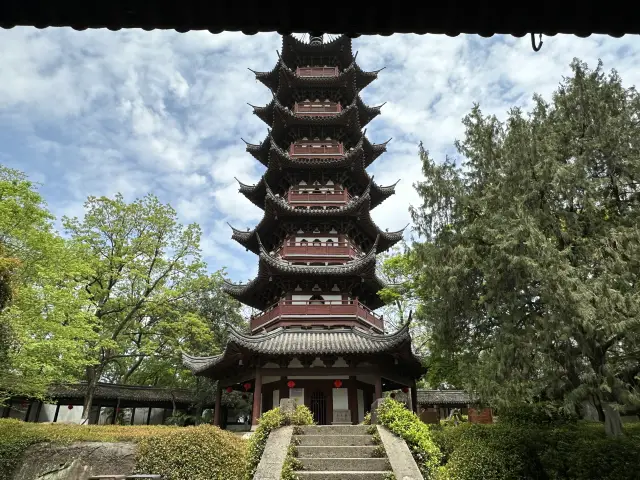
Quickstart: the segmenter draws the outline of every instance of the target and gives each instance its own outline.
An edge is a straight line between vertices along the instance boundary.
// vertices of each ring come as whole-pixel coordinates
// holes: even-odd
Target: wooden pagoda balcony
[[[288,191],[287,200],[291,205],[318,206],[341,205],[347,203],[351,198],[346,189],[335,191],[307,192],[292,189]]]
[[[376,314],[356,299],[353,300],[329,301],[320,304],[315,301],[287,300],[281,300],[262,314],[254,316],[250,319],[250,326],[252,333],[263,328],[268,330],[281,326],[359,326],[372,329],[382,334],[384,327],[383,317]]]
[[[303,116],[327,116],[334,115],[342,111],[342,107],[340,103],[334,102],[316,102],[307,101],[303,102],[296,102],[294,105],[294,113]]]
[[[344,155],[344,148],[342,143],[322,142],[298,142],[290,144],[289,155],[296,157],[327,157],[329,158]]]
[[[298,67],[296,70],[296,74],[301,77],[333,77],[339,75],[338,67],[328,67],[324,66],[322,67],[316,66],[314,67]]]
[[[326,261],[331,258],[342,260],[351,260],[361,255],[360,250],[350,242],[286,242],[276,253],[280,255],[282,259],[293,261]]]

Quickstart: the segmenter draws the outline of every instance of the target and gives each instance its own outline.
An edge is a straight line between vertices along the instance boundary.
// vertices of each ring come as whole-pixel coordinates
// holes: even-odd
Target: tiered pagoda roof
[[[259,271],[255,279],[244,285],[225,284],[225,290],[240,301],[255,308],[265,309],[300,280],[350,278],[352,283],[341,282],[369,308],[377,308],[383,304],[376,293],[385,286],[375,274],[375,255],[388,249],[403,238],[404,229],[394,232],[383,231],[371,218],[371,210],[395,193],[395,185],[379,186],[365,170],[386,148],[386,144],[371,144],[362,129],[380,113],[381,106],[371,107],[364,103],[358,92],[377,77],[378,72],[365,72],[356,64],[349,38],[342,36],[326,43],[305,43],[291,36],[284,36],[281,53],[274,69],[269,72],[255,72],[256,78],[268,87],[273,95],[272,101],[264,107],[252,106],[255,114],[271,128],[262,144],[247,144],[247,151],[268,168],[256,185],[240,184],[240,192],[265,212],[257,227],[245,231],[232,227],[232,238],[259,257]],[[319,266],[317,259],[313,265],[289,262],[274,254],[286,240],[301,231],[338,232],[347,236],[357,250],[369,253],[339,266],[329,261]],[[348,193],[330,205],[290,203],[287,196],[315,175],[330,178]],[[327,141],[328,151],[294,145],[323,145]],[[304,114],[296,109],[305,104]],[[320,105],[322,109],[315,110],[314,105]]]
[[[278,170],[283,167],[290,166],[294,168],[324,168],[336,166],[346,167],[351,165],[357,157],[362,157],[365,168],[369,166],[375,160],[386,151],[386,147],[390,140],[380,144],[373,144],[366,138],[366,130],[360,134],[357,142],[346,152],[344,156],[329,158],[309,158],[301,157],[293,158],[282,148],[275,141],[271,130],[265,139],[259,144],[251,144],[245,141],[247,145],[246,150],[265,166],[269,169]]]
[[[408,324],[393,334],[387,335],[366,332],[353,328],[346,328],[327,330],[313,330],[294,328],[278,328],[263,334],[248,335],[237,331],[233,327],[229,328],[229,340],[223,352],[219,355],[207,357],[194,357],[183,353],[183,363],[193,372],[201,375],[216,376],[228,369],[236,366],[240,357],[247,353],[259,355],[263,358],[278,358],[294,356],[305,356],[313,358],[323,355],[339,355],[355,357],[367,355],[379,355],[390,354],[403,357],[405,367],[422,373],[421,358],[412,352]]]
[[[292,283],[303,281],[316,281],[322,279],[336,280],[341,277],[354,277],[358,279],[358,290],[361,299],[374,309],[384,305],[376,293],[386,285],[376,274],[376,268],[377,238],[367,254],[344,264],[319,266],[313,265],[298,265],[277,257],[265,248],[258,235],[256,235],[259,251],[259,267],[257,276],[247,284],[235,284],[224,281],[223,290],[239,301],[256,309],[263,310],[270,306],[273,302],[273,298],[283,289],[282,280],[286,278],[287,282]]]
[[[373,220],[370,215],[371,205],[371,197],[369,191],[338,208],[332,209],[297,209],[289,205],[287,201],[274,195],[271,191],[267,190],[264,208],[264,216],[258,225],[252,230],[243,231],[230,225],[233,231],[232,238],[253,253],[259,254],[259,237],[263,239],[269,250],[273,250],[283,241],[285,236],[300,228],[295,226],[305,221],[311,225],[317,224],[330,225],[342,225],[351,231],[350,236],[361,242],[365,250],[370,249],[375,239],[379,237],[378,253],[386,251],[402,239],[405,228],[394,232],[382,231]],[[297,221],[288,224],[287,220]]]

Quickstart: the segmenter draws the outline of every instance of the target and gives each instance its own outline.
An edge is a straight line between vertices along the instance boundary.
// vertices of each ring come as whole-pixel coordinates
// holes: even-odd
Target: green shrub
[[[370,425],[371,423],[371,412],[367,412],[365,415],[361,424],[364,425]]]
[[[576,424],[578,419],[576,415],[570,414],[558,407],[550,403],[536,403],[534,404],[524,404],[517,406],[501,408],[498,413],[498,419],[499,423],[512,425],[549,427]]]
[[[237,462],[245,462],[246,442],[233,434],[223,431],[216,427],[203,425],[199,427],[143,426],[93,425],[54,424],[44,423],[27,423],[17,420],[6,419],[0,421],[0,480],[10,480],[14,471],[26,449],[31,445],[44,442],[50,442],[58,444],[68,444],[81,441],[115,442],[120,441],[139,443],[149,439],[148,447],[144,447],[148,455],[137,455],[138,466],[136,470],[167,475],[169,479],[198,478],[234,478],[232,477],[215,477],[215,472],[207,477],[186,477],[176,470],[176,476],[172,477],[173,472],[160,470],[148,471],[146,465],[154,465],[161,466],[160,460],[154,457],[154,442],[173,444],[177,442],[191,443],[199,448],[192,457],[183,459],[186,471],[198,462],[203,451],[216,450],[223,452],[236,452],[238,455],[220,455],[218,463],[214,462],[215,468],[223,468],[230,472],[237,472]],[[176,454],[181,454],[184,449],[175,449]],[[224,462],[228,462],[227,466],[221,467]]]
[[[431,433],[429,427],[418,418],[414,413],[410,411],[401,403],[387,397],[379,406],[377,410],[377,420],[379,424],[384,426],[396,435],[404,439],[409,447],[425,479],[433,478],[440,461],[441,454],[438,448],[431,438]]]
[[[304,405],[297,405],[294,412],[285,414],[277,407],[262,414],[258,422],[258,427],[253,433],[249,441],[248,452],[248,467],[246,473],[246,479],[251,480],[254,475],[265,447],[268,438],[271,431],[282,426],[289,425],[299,426],[313,424],[313,416],[310,410]]]
[[[246,442],[238,436],[210,425],[202,425],[195,427],[188,427],[175,430],[169,435],[154,436],[142,439],[139,443],[136,456],[137,462],[136,472],[141,473],[161,474],[166,480],[224,480],[243,477],[247,469]]]
[[[577,424],[568,423],[560,427],[521,425],[506,423],[491,425],[465,424],[455,427],[432,427],[431,432],[434,440],[443,453],[443,465],[437,478],[443,480],[480,480],[542,479],[557,480],[622,480],[638,478],[637,460],[640,456],[640,425],[625,425],[625,436],[618,438],[606,437],[602,424],[581,422]]]

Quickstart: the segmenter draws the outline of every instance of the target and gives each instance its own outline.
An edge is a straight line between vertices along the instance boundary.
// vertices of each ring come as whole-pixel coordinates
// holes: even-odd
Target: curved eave
[[[373,182],[371,186],[371,208],[372,210],[381,204],[390,197],[395,194],[395,188],[398,182],[392,185],[388,186],[381,186]]]
[[[270,147],[271,139],[270,133],[261,144],[251,144],[243,140],[246,145],[246,151],[250,154],[266,167],[268,164],[268,156]]]
[[[365,167],[369,166],[381,155],[386,152],[387,144],[392,140],[390,139],[383,143],[379,144],[375,144],[371,143],[366,136],[363,143],[363,147],[365,154]]]
[[[264,208],[264,198],[266,191],[263,176],[256,185],[248,185],[241,182],[236,178],[235,178],[239,185],[239,192],[255,205],[260,208]]]
[[[205,371],[214,366],[222,361],[224,357],[226,352],[226,347],[225,350],[222,354],[213,356],[205,356],[201,357],[195,356],[190,355],[183,352],[182,355],[182,361],[183,365],[189,369],[193,373],[197,375]]]

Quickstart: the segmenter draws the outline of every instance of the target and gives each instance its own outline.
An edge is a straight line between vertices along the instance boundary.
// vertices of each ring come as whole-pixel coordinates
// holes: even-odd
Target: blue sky
[[[281,40],[275,33],[247,36],[243,34],[129,30],[125,31],[17,28],[0,32],[0,163],[25,171],[32,179],[42,183],[41,191],[54,215],[81,216],[87,195],[110,195],[121,192],[128,201],[152,192],[176,209],[182,222],[198,222],[203,228],[202,248],[211,271],[226,266],[232,280],[242,283],[256,274],[257,259],[231,240],[227,221],[238,228],[254,227],[262,212],[237,192],[236,176],[245,184],[257,181],[264,170],[245,150],[240,137],[257,144],[265,137],[267,129],[247,104],[267,104],[272,94],[247,69],[270,70],[275,63]],[[368,127],[368,137],[378,143],[393,137],[387,151],[370,169],[379,184],[387,185],[401,178],[396,195],[372,212],[375,221],[383,228],[397,230],[409,222],[408,206],[418,202],[411,184],[421,177],[417,151],[420,140],[437,160],[453,154],[453,141],[463,135],[461,119],[477,101],[484,111],[503,118],[510,107],[518,105],[527,109],[535,92],[549,98],[576,56],[594,67],[600,57],[606,70],[617,69],[628,86],[640,83],[640,38],[628,36],[621,38],[560,36],[545,38],[541,52],[533,53],[529,38],[425,35],[394,35],[390,37],[361,37],[353,41],[360,65],[368,71],[385,67],[377,80],[363,91],[364,100],[372,106],[387,102],[380,115]]]

